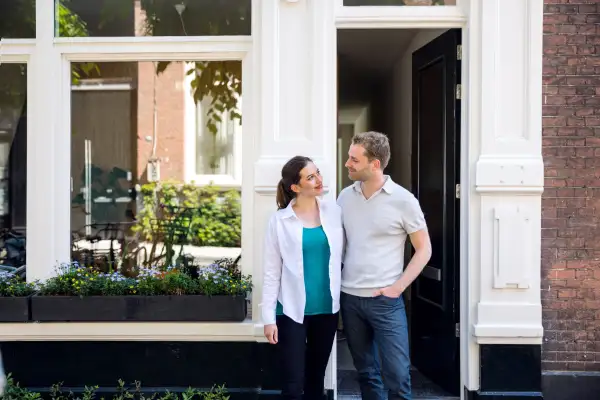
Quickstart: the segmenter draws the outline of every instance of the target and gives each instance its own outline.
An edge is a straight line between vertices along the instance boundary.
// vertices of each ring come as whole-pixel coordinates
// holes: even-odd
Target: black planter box
[[[29,320],[30,314],[30,303],[31,295],[26,297],[0,297],[0,322],[25,322]]]
[[[179,296],[89,296],[85,297],[71,296],[32,296],[31,301],[31,320],[36,321],[171,321],[194,321],[211,322],[242,321],[246,318],[247,308],[245,296],[220,296],[183,295]]]

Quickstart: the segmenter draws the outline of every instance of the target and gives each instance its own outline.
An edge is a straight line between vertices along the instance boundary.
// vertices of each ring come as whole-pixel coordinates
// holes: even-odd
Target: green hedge
[[[176,182],[147,183],[140,188],[143,200],[143,206],[138,216],[139,225],[135,229],[142,232],[147,240],[152,241],[157,234],[155,227],[156,220],[177,219],[178,215],[168,213],[169,207],[184,207],[193,211],[190,233],[186,241],[189,244],[200,246],[233,247],[241,247],[241,202],[239,190],[233,190],[221,191],[217,186],[206,186],[200,187],[193,184],[184,184]]]
[[[44,396],[41,393],[32,391],[21,387],[9,374],[7,377],[7,383],[4,394],[0,398],[4,400],[41,400],[48,397],[53,400],[124,400],[128,399],[145,400],[229,400],[230,397],[224,385],[220,386],[214,386],[208,391],[201,391],[189,388],[184,392],[179,394],[170,392],[149,394],[142,388],[141,383],[137,381],[130,385],[125,384],[123,380],[118,381],[115,394],[102,394],[98,393],[98,386],[86,386],[84,392],[80,394],[75,394],[70,391],[63,388],[61,384],[56,384],[51,387],[49,393]]]

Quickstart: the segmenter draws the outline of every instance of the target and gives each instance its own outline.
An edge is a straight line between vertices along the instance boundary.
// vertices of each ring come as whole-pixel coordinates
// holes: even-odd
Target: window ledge
[[[250,320],[246,320],[242,322],[56,322],[4,323],[0,323],[0,341],[142,341],[217,341],[264,342],[263,331],[263,326]]]

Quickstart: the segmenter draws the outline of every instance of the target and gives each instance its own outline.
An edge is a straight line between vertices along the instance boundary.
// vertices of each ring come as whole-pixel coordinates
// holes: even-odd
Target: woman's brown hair
[[[278,184],[276,198],[277,205],[279,209],[283,209],[287,207],[292,200],[296,197],[296,193],[291,188],[292,185],[299,183],[301,178],[300,173],[302,169],[306,167],[307,164],[312,163],[312,159],[304,156],[295,156],[286,162],[282,169],[281,173],[282,177]]]

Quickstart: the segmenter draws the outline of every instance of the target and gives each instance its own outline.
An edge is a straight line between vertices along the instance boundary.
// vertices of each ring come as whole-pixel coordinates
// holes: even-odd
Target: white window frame
[[[200,186],[204,186],[212,184],[223,189],[240,189],[242,185],[243,155],[243,124],[236,120],[230,122],[224,119],[221,124],[221,129],[226,129],[228,123],[234,123],[233,152],[233,170],[231,174],[197,174],[197,149],[199,136],[198,132],[200,129],[204,130],[205,121],[199,121],[198,115],[200,104],[196,104],[190,95],[193,76],[185,74],[184,89],[184,144],[185,148],[184,153],[184,180],[188,183],[194,183]],[[238,101],[238,109],[242,110],[244,94]],[[184,65],[185,72],[189,71],[189,66]],[[242,71],[242,85],[244,80],[244,71]]]
[[[43,280],[55,274],[55,267],[62,262],[69,262],[71,257],[70,198],[71,156],[71,63],[85,61],[95,62],[194,61],[237,60],[242,62],[245,124],[241,142],[243,170],[252,171],[253,138],[257,133],[253,109],[256,103],[254,88],[259,71],[253,54],[253,36],[175,37],[89,37],[67,38],[55,37],[55,13],[53,0],[37,0],[36,5],[36,39],[4,39],[0,48],[2,62],[28,63],[28,113],[35,116],[28,125],[27,174],[27,209],[28,281]],[[258,330],[253,321],[245,321],[238,324],[218,323],[167,323],[101,324],[93,329],[86,323],[60,323],[44,324],[44,329],[38,329],[35,324],[5,324],[0,327],[0,340],[16,336],[26,340],[172,340],[216,340],[255,341]],[[241,186],[242,198],[242,243],[244,255],[241,261],[242,273],[253,275],[252,244],[253,177],[249,175]],[[252,27],[260,22],[258,2],[252,1]],[[257,291],[253,291],[253,303],[257,303]]]
[[[32,53],[35,49],[35,39],[0,39],[0,66],[3,64],[20,64],[26,66],[27,74],[26,84],[27,108],[27,114],[32,116],[35,111],[35,106],[31,100],[35,90],[33,75],[30,62]],[[36,146],[29,146],[33,130],[31,121],[28,121],[26,129],[28,148]],[[27,205],[26,216],[26,220],[29,221],[29,205]],[[27,168],[30,168],[30,157],[27,161]],[[26,189],[28,193],[30,184],[28,181]],[[29,196],[26,201],[29,202]]]

